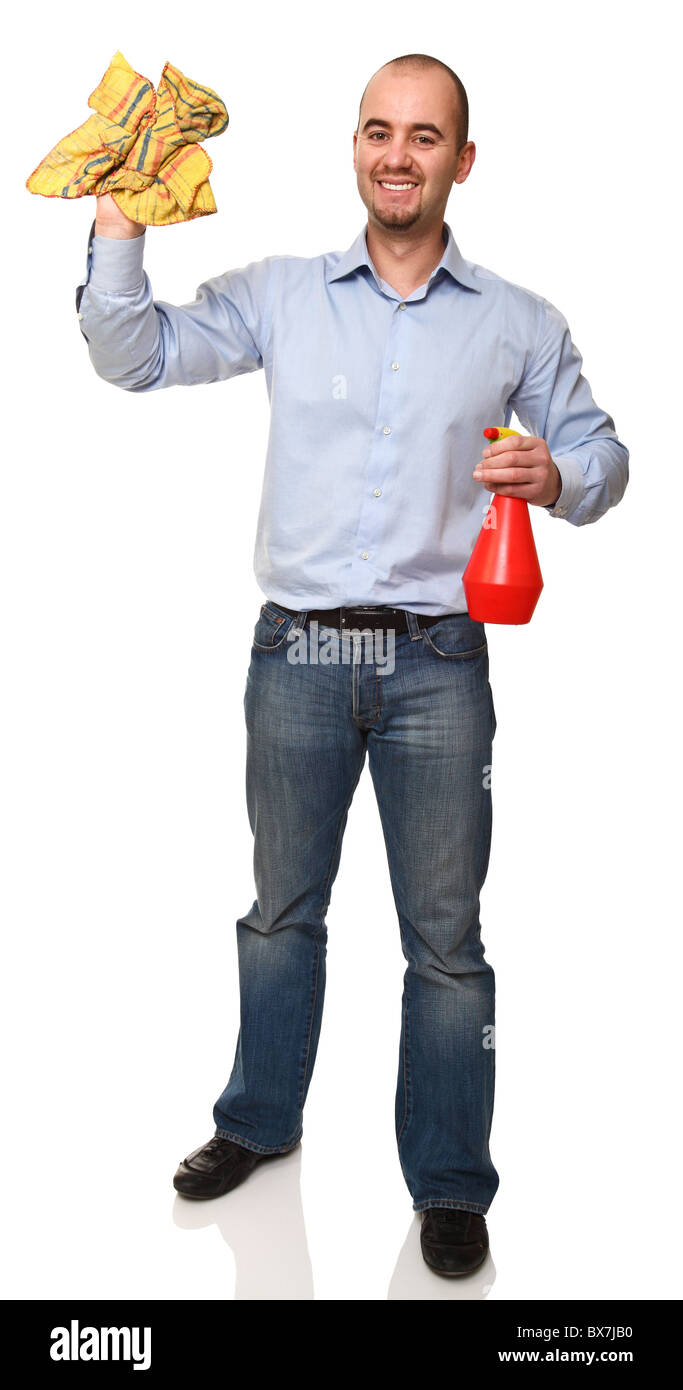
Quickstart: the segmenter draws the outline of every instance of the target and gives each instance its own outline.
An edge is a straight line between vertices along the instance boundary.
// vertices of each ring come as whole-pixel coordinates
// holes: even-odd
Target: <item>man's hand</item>
[[[561,475],[550,455],[545,439],[531,436],[511,435],[494,441],[484,450],[473,476],[495,494],[522,498],[531,504],[539,506],[553,505],[559,497],[562,487]]]
[[[122,213],[110,194],[97,196],[95,235],[107,237],[114,239],[132,239],[143,234],[145,230],[145,225],[135,222]]]

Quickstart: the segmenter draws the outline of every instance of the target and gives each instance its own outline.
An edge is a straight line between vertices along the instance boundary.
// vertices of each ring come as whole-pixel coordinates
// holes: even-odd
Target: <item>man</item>
[[[122,217],[111,198],[99,199],[86,279],[76,292],[82,330],[97,374],[130,392],[221,380],[264,367],[271,406],[271,427],[257,532],[254,572],[266,599],[256,620],[245,694],[248,811],[254,836],[255,902],[237,924],[241,1011],[233,1070],[214,1108],[215,1135],[180,1163],[173,1185],[187,1197],[210,1198],[234,1189],[258,1163],[298,1146],[319,1036],[325,987],[326,915],[351,801],[368,754],[384,835],[406,968],[395,1111],[399,1161],[421,1223],[422,1252],[430,1268],[447,1275],[465,1274],[481,1265],[489,1248],[485,1216],[500,1181],[488,1151],[494,1092],[494,975],[480,937],[479,896],[487,872],[491,832],[490,753],[496,726],[484,625],[468,615],[461,577],[482,523],[488,492],[522,497],[577,526],[596,520],[621,499],[628,480],[628,451],[615,435],[613,420],[595,405],[565,319],[546,299],[462,258],[444,215],[451,188],[466,181],[474,162],[465,89],[453,70],[428,55],[405,55],[382,66],[366,86],[352,143],[358,187],[368,223],[348,250],[314,257],[273,256],[203,282],[193,303],[180,307],[156,300],[142,266],[145,228]],[[481,454],[484,427],[509,422],[513,409],[529,435],[499,440]]]

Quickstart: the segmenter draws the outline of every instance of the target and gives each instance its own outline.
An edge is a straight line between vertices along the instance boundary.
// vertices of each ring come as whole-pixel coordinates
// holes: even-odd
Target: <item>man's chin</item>
[[[386,229],[397,231],[412,228],[421,217],[421,208],[411,212],[398,209],[391,211],[380,210],[374,205],[373,210],[374,217],[377,223]]]

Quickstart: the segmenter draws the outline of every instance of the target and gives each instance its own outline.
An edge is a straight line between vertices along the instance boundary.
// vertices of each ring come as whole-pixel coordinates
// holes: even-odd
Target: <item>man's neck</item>
[[[443,221],[439,228],[424,233],[416,239],[409,241],[407,237],[378,227],[368,221],[366,237],[368,253],[380,277],[405,298],[427,282],[431,273],[441,261],[447,241],[447,233]]]

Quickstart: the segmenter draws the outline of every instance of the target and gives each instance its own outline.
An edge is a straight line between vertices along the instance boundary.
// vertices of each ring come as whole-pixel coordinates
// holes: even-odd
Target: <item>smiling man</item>
[[[469,177],[475,158],[465,89],[454,71],[436,58],[417,54],[394,59],[373,75],[364,92],[353,142],[354,168],[368,220],[349,248],[310,258],[274,255],[202,282],[194,302],[181,306],[155,299],[143,263],[145,228],[124,218],[111,198],[100,198],[76,305],[92,363],[102,378],[134,393],[220,380],[264,368],[272,418],[255,546],[255,574],[265,600],[256,616],[244,700],[247,734],[247,806],[254,837],[255,900],[237,923],[241,1022],[231,1074],[213,1109],[214,1135],[179,1163],[174,1188],[188,1198],[214,1198],[235,1188],[257,1166],[297,1147],[320,1034],[325,985],[326,916],[351,802],[367,756],[382,823],[405,968],[395,1105],[396,1137],[402,1173],[420,1219],[423,1257],[441,1275],[465,1275],[484,1263],[488,1248],[486,1214],[500,1182],[489,1149],[494,1093],[494,975],[482,943],[479,907],[491,843],[491,753],[496,726],[485,626],[468,615],[462,580],[491,492],[519,496],[576,526],[594,522],[621,499],[628,480],[628,451],[592,395],[565,318],[547,299],[463,258],[444,216],[450,194]],[[321,629],[334,659],[292,659],[296,639]],[[392,662],[386,665],[360,652],[358,633],[370,630],[392,640]],[[351,1162],[363,1167],[363,1137],[351,1112],[338,1116]],[[513,411],[529,435],[501,440],[481,453],[484,427],[509,423]],[[365,1028],[372,1049],[371,1020],[354,1017],[354,1028]],[[230,602],[242,608],[240,576]]]

